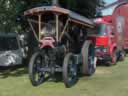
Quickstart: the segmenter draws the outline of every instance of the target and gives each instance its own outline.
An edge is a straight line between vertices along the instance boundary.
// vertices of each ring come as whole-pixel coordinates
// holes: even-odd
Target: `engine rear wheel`
[[[42,83],[45,79],[46,77],[46,73],[42,70],[40,70],[44,68],[44,56],[42,56],[42,54],[38,52],[34,54],[30,60],[29,67],[29,77],[31,82],[33,86],[37,86]]]
[[[64,83],[67,88],[71,87],[75,82],[76,84],[77,78],[77,64],[75,64],[75,62],[73,61],[75,61],[73,57],[73,54],[72,53],[68,53],[65,57],[64,59],[63,66],[63,72],[62,70],[63,74],[63,79]]]
[[[83,45],[81,53],[82,57],[82,64],[83,62],[82,67],[82,74],[85,75],[89,75],[89,76],[93,74],[95,72],[96,68],[95,54],[95,49],[93,43],[90,41],[85,41],[84,45]]]

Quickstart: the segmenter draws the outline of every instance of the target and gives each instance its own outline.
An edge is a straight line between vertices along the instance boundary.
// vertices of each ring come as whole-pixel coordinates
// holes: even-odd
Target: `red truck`
[[[117,60],[124,60],[125,56],[125,49],[128,49],[128,3],[122,3],[117,6],[113,12],[114,13],[110,16],[104,16],[96,18],[94,21],[96,25],[96,28],[92,31],[96,31],[92,34],[88,34],[88,39],[93,41],[94,45],[95,43],[96,51],[96,56],[97,56],[99,61],[107,61],[108,66],[109,65],[113,65],[116,64]]]
[[[116,37],[114,32],[114,28],[112,24],[112,16],[103,16],[105,17],[100,17],[95,19],[94,21],[96,25],[95,29],[92,30],[94,31],[90,30],[94,33],[90,33],[88,34],[88,38],[90,41],[91,39],[94,44],[95,44],[96,56],[98,59],[98,61],[106,61],[107,63],[107,64],[111,65],[116,64],[116,62],[119,56],[118,57],[119,52],[117,50],[117,46]],[[91,31],[89,30],[88,30],[89,32]]]

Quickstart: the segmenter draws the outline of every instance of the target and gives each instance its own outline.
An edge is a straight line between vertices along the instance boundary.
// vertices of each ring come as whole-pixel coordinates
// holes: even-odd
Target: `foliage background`
[[[51,5],[52,1],[53,0],[0,0],[0,32],[16,32],[23,31],[23,26],[25,22],[23,21],[22,20],[19,24],[17,21],[17,18],[20,16],[22,16],[24,11],[30,8],[37,7],[35,6]],[[59,0],[59,5],[65,8],[67,8],[83,15],[90,18],[95,16],[96,8],[104,5],[104,2],[101,0],[88,0],[90,1],[84,0]]]

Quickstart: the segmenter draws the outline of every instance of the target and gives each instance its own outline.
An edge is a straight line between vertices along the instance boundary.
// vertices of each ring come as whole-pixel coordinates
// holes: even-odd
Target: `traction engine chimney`
[[[54,5],[58,6],[59,4],[58,5],[58,0],[52,0],[52,5]]]

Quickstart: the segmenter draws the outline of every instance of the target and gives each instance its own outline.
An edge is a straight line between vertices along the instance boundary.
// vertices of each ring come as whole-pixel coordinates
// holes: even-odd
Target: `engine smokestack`
[[[54,5],[58,6],[59,4],[58,5],[58,0],[52,0],[52,5]]]

